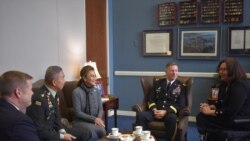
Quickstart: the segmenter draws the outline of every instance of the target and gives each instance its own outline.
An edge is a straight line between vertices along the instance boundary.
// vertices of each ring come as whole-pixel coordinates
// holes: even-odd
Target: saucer
[[[116,134],[116,136],[111,134],[110,132],[107,136],[107,138],[112,139],[119,139],[120,138],[122,134],[120,133],[119,132],[117,136]]]
[[[123,134],[120,136],[120,140],[123,141],[133,141],[135,138],[136,137],[130,134]]]
[[[141,136],[142,134],[142,132],[140,133],[135,132],[137,131],[133,131],[133,135],[137,136]]]
[[[142,136],[140,137],[141,141],[155,141],[155,140],[152,135],[147,139],[146,139]]]

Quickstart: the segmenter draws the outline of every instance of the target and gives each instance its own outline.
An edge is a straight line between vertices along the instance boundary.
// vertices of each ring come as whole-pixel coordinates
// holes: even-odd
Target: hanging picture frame
[[[171,30],[146,30],[144,31],[143,32],[143,56],[172,56],[173,54],[172,42],[173,40],[173,31]]]
[[[228,56],[250,56],[250,27],[246,26],[248,27],[229,27],[228,30],[228,38],[229,43],[228,48]]]
[[[220,28],[193,28],[195,29],[189,28],[183,28],[179,29],[179,38],[178,57],[176,58],[181,59],[219,59],[220,55]]]

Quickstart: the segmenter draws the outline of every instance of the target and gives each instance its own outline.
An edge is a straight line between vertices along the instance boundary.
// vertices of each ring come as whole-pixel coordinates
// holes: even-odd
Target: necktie
[[[171,84],[170,80],[167,85],[167,91],[168,91],[171,85]]]

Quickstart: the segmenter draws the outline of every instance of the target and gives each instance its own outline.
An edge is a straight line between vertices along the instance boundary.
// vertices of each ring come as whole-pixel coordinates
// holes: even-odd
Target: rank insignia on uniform
[[[181,91],[179,84],[178,87],[173,90],[173,94],[179,94]]]
[[[41,106],[43,104],[39,101],[35,101],[35,105]]]
[[[158,93],[161,91],[161,87],[158,87],[156,90],[157,94]]]

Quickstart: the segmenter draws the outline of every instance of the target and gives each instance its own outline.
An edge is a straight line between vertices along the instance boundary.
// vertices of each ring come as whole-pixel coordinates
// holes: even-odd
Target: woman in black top
[[[212,140],[210,141],[220,140],[218,134],[217,136],[218,131],[227,129],[234,130],[250,130],[250,125],[246,124],[236,125],[233,122],[234,119],[250,117],[250,85],[247,79],[246,74],[240,64],[236,59],[232,58],[227,58],[221,61],[220,61],[217,67],[217,71],[221,80],[221,83],[219,89],[218,99],[215,105],[209,105],[206,103],[200,103],[200,113],[196,116],[197,126],[198,130],[201,135],[208,134],[207,141]]]

